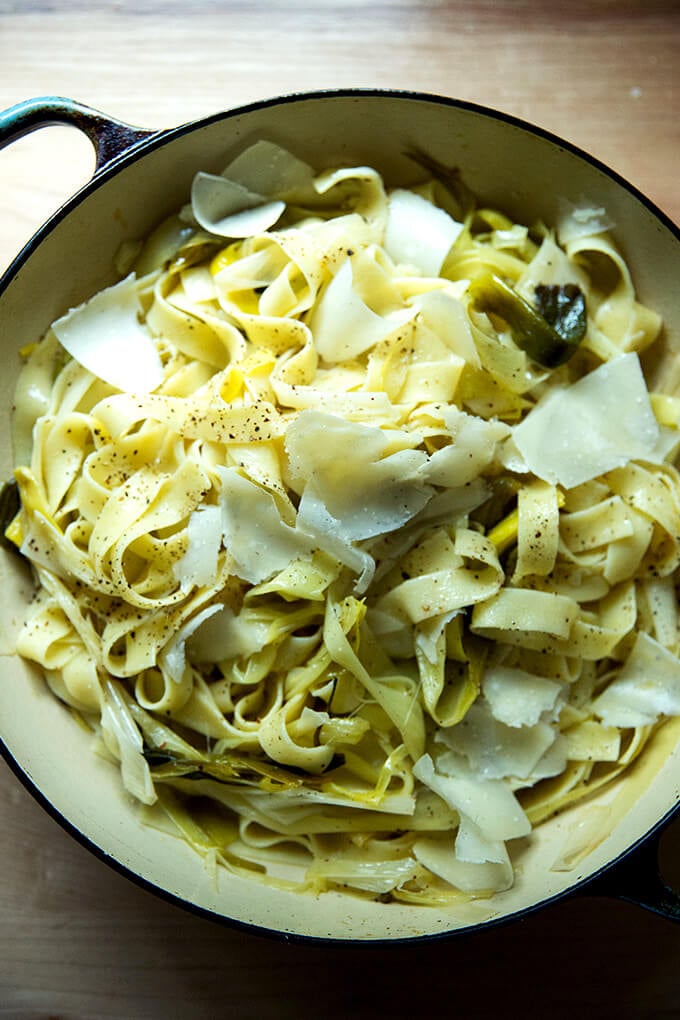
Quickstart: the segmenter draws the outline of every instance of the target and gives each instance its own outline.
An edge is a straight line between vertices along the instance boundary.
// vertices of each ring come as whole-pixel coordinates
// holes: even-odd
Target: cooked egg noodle
[[[37,588],[16,651],[41,665],[52,691],[86,721],[100,750],[121,763],[124,784],[143,805],[147,822],[180,833],[210,865],[317,892],[338,886],[360,895],[420,904],[494,893],[513,882],[508,846],[553,814],[591,795],[629,767],[664,716],[680,711],[678,686],[634,715],[645,696],[634,653],[641,632],[675,661],[678,651],[676,579],[680,555],[680,483],[672,458],[680,414],[680,398],[671,392],[651,398],[670,454],[626,457],[574,487],[531,473],[512,447],[513,429],[550,393],[564,390],[601,364],[647,348],[660,333],[660,318],[638,301],[628,267],[609,233],[571,232],[568,244],[541,224],[530,229],[492,208],[475,208],[456,180],[430,160],[435,177],[412,188],[390,191],[372,168],[342,168],[320,174],[273,146],[296,185],[284,195],[265,195],[253,217],[284,206],[283,216],[246,237],[218,233],[233,218],[209,219],[231,186],[229,172],[209,182],[211,210],[189,206],[136,247],[139,318],[159,359],[161,382],[150,392],[112,385],[69,355],[51,331],[28,351],[16,394],[15,450],[21,509],[6,532],[34,567]],[[531,304],[536,285],[578,285],[589,309],[586,337],[569,362],[551,371],[532,362],[499,315],[476,308],[468,283],[492,272]],[[615,704],[598,714],[594,704],[611,688]],[[96,360],[98,322],[89,325]]]

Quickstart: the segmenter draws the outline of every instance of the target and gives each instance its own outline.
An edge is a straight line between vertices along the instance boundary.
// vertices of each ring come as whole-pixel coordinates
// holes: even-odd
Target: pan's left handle
[[[144,129],[122,122],[73,99],[53,96],[44,96],[28,99],[0,112],[0,149],[23,136],[43,127],[58,125],[70,125],[82,131],[90,140],[95,150],[95,174],[158,132]]]

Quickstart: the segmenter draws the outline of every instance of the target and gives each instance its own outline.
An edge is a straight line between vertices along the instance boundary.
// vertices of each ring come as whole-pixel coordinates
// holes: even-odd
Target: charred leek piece
[[[577,346],[584,337],[587,329],[587,319],[585,297],[577,284],[549,285],[540,284],[535,286],[536,305],[538,310],[543,317],[567,343],[574,342]]]
[[[536,287],[537,308],[533,307],[510,286],[498,277],[489,273],[475,278],[470,285],[469,292],[475,306],[480,310],[493,313],[506,321],[516,344],[525,351],[530,358],[544,367],[553,368],[565,363],[575,352],[585,335],[587,322],[585,300],[579,286],[571,284],[562,286],[540,285]]]

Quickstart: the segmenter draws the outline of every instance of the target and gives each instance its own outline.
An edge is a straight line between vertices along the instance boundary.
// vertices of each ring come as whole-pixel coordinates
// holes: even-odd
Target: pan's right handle
[[[597,895],[624,900],[637,905],[676,923],[680,923],[680,893],[667,884],[661,873],[659,863],[659,844],[665,825],[661,825],[655,832],[615,864],[586,884],[582,890],[586,895]]]
[[[0,149],[39,128],[56,125],[70,125],[82,131],[90,140],[95,150],[95,175],[113,161],[124,155],[157,132],[133,126],[108,116],[93,108],[69,98],[45,96],[26,100],[0,112]]]

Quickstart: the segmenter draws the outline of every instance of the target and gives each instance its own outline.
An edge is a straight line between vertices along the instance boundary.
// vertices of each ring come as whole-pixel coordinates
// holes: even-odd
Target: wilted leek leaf
[[[192,780],[211,779],[224,783],[256,786],[269,791],[283,788],[294,789],[306,785],[317,785],[321,778],[296,773],[254,756],[242,754],[206,755],[197,754],[196,758],[186,758],[159,750],[146,748],[144,754],[154,781],[181,779]],[[339,763],[335,758],[331,763],[331,768]]]
[[[535,362],[549,368],[556,367],[566,362],[574,353],[585,334],[586,324],[585,302],[579,288],[575,285],[560,287],[546,286],[544,299],[548,315],[553,316],[560,329],[545,316],[541,310],[535,308],[509,285],[494,274],[486,273],[471,281],[469,292],[475,307],[498,316],[507,322],[515,342]],[[564,297],[555,296],[555,291],[564,293]]]
[[[276,766],[251,756],[230,754],[217,756],[198,756],[190,759],[155,750],[145,750],[145,757],[151,768],[152,778],[156,781],[176,779],[188,779],[192,780],[213,779],[220,782],[262,786],[265,788],[300,786],[303,779]]]
[[[0,544],[17,552],[17,546],[5,533],[14,520],[20,508],[20,500],[17,482],[13,480],[3,484],[0,490]]]

